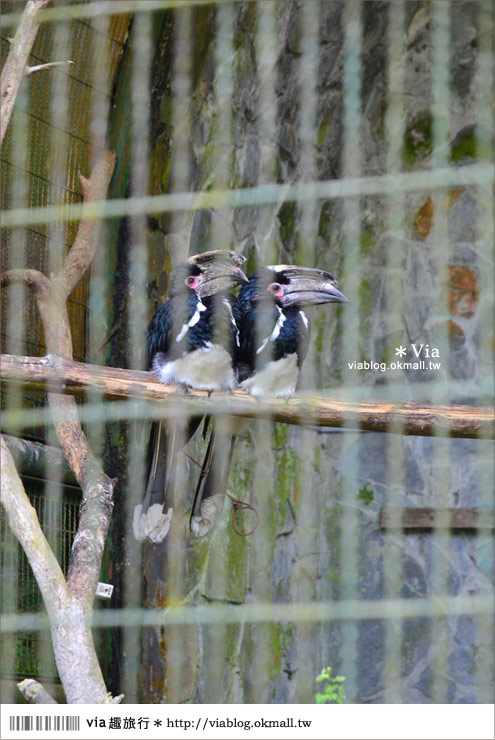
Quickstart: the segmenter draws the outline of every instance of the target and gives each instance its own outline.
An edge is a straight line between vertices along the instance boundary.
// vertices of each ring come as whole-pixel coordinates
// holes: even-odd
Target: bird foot
[[[222,511],[225,498],[224,494],[215,494],[203,500],[200,507],[200,516],[191,516],[190,527],[191,532],[198,537],[202,537],[208,534],[214,527]]]
[[[176,385],[173,391],[173,395],[183,397],[181,396],[187,395],[188,391],[188,386],[185,384],[180,384]]]
[[[154,544],[158,544],[164,540],[169,530],[173,513],[173,509],[170,507],[165,515],[164,508],[162,504],[154,504],[149,507],[145,513],[142,513],[142,505],[135,506],[133,521],[133,533],[136,540],[141,541],[147,540]]]

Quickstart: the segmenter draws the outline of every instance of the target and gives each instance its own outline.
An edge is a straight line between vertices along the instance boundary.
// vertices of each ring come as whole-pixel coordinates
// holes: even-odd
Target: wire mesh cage
[[[326,666],[345,677],[345,701],[356,703],[487,703],[493,692],[493,430],[473,421],[493,403],[493,2],[421,2],[336,0],[146,1],[45,3],[2,146],[2,274],[2,347],[5,369],[14,357],[53,356],[54,327],[47,328],[28,270],[41,272],[55,284],[81,240],[80,222],[101,226],[86,268],[66,300],[73,352],[84,393],[58,363],[59,381],[5,374],[3,428],[44,532],[66,574],[77,523],[78,494],[58,448],[61,422],[44,390],[76,392],[78,413],[91,449],[115,484],[113,511],[99,579],[114,586],[112,599],[96,603],[93,619],[98,655],[107,689],[133,703],[312,703],[319,688],[316,678]],[[311,323],[311,337],[294,399],[239,411],[239,396],[213,393],[206,408],[219,438],[232,432],[234,416],[255,417],[237,432],[224,505],[216,526],[204,537],[194,537],[188,527],[199,471],[208,443],[206,425],[175,455],[170,530],[162,542],[137,542],[132,520],[146,488],[146,447],[151,419],[173,428],[206,409],[179,391],[160,403],[119,383],[118,369],[143,370],[149,320],[170,295],[172,275],[188,257],[218,249],[234,250],[246,258],[243,269],[249,277],[264,265],[300,265],[334,273],[349,303],[310,308],[299,320]],[[35,579],[2,519],[3,676],[55,677],[52,652],[46,645],[48,620],[32,614],[42,605]],[[108,149],[118,157],[107,195],[85,202],[90,173]],[[2,3],[2,64],[5,71],[25,2]],[[18,701],[14,682],[5,681],[3,702]],[[101,382],[103,365],[115,383],[113,392]],[[323,414],[337,400],[340,417]],[[194,327],[178,316],[178,328]],[[230,456],[225,445],[217,459]]]
[[[72,542],[77,530],[77,515],[80,495],[73,490],[65,491],[61,497],[53,499],[39,481],[24,479],[24,485],[29,491],[31,503],[35,509],[42,528],[60,563],[65,574],[67,570]],[[41,595],[31,568],[25,555],[9,528],[4,516],[1,517],[2,537],[2,590],[1,599],[3,613],[28,613],[45,612]],[[38,676],[56,681],[58,680],[49,633],[43,632],[16,632],[15,643],[4,645],[5,650],[17,645],[17,653],[15,658],[5,659],[5,667],[9,667],[14,675],[25,677]]]

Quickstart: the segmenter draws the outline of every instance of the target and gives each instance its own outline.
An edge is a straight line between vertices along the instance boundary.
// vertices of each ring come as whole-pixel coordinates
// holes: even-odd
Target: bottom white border
[[[227,739],[248,738],[275,740],[331,740],[416,740],[421,737],[436,740],[494,740],[494,705],[274,705],[139,705],[135,704],[105,705],[37,705],[3,704],[1,708],[1,740],[30,740],[86,738],[97,740],[113,737],[117,740],[139,738],[174,740],[178,738]],[[70,730],[79,724],[79,731]]]

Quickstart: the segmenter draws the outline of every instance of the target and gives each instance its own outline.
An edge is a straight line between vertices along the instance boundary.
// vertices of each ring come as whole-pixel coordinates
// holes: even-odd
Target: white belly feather
[[[249,378],[240,383],[240,387],[253,396],[272,397],[289,397],[294,393],[299,375],[299,371],[296,352],[278,360],[269,362],[264,368],[256,372]]]
[[[153,359],[153,369],[160,381],[166,384],[184,384],[196,389],[211,390],[222,390],[231,389],[235,386],[235,382],[231,358],[228,352],[220,345],[211,345],[183,355],[179,358],[167,362],[163,361],[164,353],[157,353]]]

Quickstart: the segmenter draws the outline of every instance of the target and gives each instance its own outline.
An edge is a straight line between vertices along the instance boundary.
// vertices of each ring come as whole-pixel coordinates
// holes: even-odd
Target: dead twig
[[[27,62],[38,31],[38,13],[50,4],[51,0],[28,0],[15,35],[11,40],[9,53],[2,71],[0,87],[0,144],[2,143],[9,123],[14,105],[22,79],[28,72]]]
[[[68,65],[72,65],[74,62],[70,60],[63,61],[53,62],[31,66],[26,67],[26,75],[30,75],[37,72],[49,69],[56,66]]]

